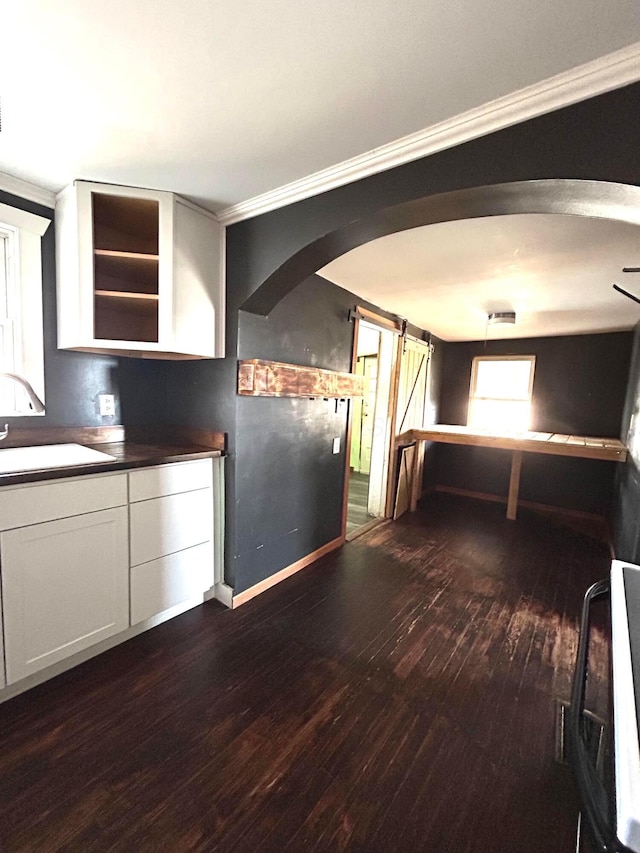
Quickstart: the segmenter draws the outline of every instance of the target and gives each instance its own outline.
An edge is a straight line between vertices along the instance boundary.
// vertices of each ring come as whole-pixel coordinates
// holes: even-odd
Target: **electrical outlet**
[[[337,437],[333,439],[332,448],[332,453],[337,455],[340,451],[340,437]]]
[[[102,416],[111,416],[115,415],[115,396],[111,394],[98,394],[99,408],[99,414]]]

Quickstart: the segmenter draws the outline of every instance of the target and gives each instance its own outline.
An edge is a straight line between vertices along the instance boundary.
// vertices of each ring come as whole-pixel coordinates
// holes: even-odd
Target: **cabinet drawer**
[[[176,605],[196,598],[211,587],[214,582],[212,541],[201,544],[156,560],[135,566],[131,570],[131,624],[133,625],[150,618]]]
[[[213,508],[212,489],[208,488],[139,502],[130,506],[130,531],[131,565],[135,566],[213,539]]]
[[[212,483],[212,459],[208,458],[136,470],[129,473],[130,500],[132,503],[193,490],[211,487]]]
[[[6,530],[57,519],[70,517],[127,504],[127,475],[123,473],[96,477],[85,477],[19,486],[0,489],[0,530]]]
[[[13,683],[127,628],[129,621],[127,539],[127,514],[125,506],[84,515],[5,531],[0,536],[2,556],[2,594],[4,606],[5,650],[8,683]]]

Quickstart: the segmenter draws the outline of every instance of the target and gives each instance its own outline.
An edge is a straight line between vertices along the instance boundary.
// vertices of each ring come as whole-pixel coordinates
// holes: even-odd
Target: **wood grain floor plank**
[[[440,493],[424,501],[419,512],[373,530],[233,612],[208,603],[0,706],[0,851],[22,851],[220,851],[224,853],[324,851],[454,851],[458,853],[550,853],[571,848],[577,800],[568,769],[554,761],[556,703],[569,695],[581,599],[587,585],[608,573],[608,549],[577,526],[523,509],[515,523],[504,520],[501,507]],[[606,617],[595,623],[590,698],[595,709],[606,702],[608,661]]]

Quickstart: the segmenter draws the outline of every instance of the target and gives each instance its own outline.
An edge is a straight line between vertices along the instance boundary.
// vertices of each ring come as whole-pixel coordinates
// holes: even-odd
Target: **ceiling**
[[[428,0],[370,0],[311,2],[296,0],[108,0],[21,0],[2,7],[0,171],[54,193],[76,178],[176,191],[219,214],[222,222],[232,222],[411,159],[493,129],[595,94],[592,68],[601,69],[599,92],[640,78],[640,18],[636,0]],[[376,241],[332,263],[323,275],[447,339],[483,337],[486,311],[511,308],[518,312],[518,325],[504,334],[550,334],[630,327],[638,317],[635,305],[610,290],[622,264],[639,262],[630,249],[637,241],[635,227],[587,220],[559,222],[539,215],[436,225]]]
[[[320,275],[383,308],[448,341],[494,338],[514,338],[624,330],[633,327],[640,319],[640,306],[612,289],[613,282],[640,297],[640,274],[622,274],[622,267],[640,267],[640,226],[581,216],[546,214],[514,214],[438,223],[382,237],[346,253],[319,271]],[[489,312],[516,311],[516,325],[486,326]]]
[[[2,13],[0,170],[55,192],[76,178],[173,190],[215,211],[225,210],[455,117],[640,41],[640,18],[636,0],[428,0],[371,0],[308,2],[285,0],[23,0],[4,4]]]

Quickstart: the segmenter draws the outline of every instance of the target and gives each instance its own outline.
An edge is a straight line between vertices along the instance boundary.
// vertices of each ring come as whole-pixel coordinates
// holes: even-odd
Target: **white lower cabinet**
[[[132,634],[129,627],[157,617],[166,618],[199,601],[214,585],[222,566],[223,509],[223,459],[206,458],[132,470],[0,488],[0,689],[12,685],[102,641],[120,634],[124,640]]]
[[[196,598],[214,585],[214,512],[212,459],[205,459],[130,472],[131,621],[133,625],[157,615],[168,609]]]
[[[114,508],[2,532],[0,540],[7,682],[11,684],[117,633],[127,628],[129,623],[127,520],[127,507]]]

